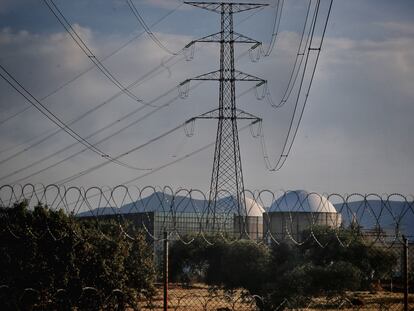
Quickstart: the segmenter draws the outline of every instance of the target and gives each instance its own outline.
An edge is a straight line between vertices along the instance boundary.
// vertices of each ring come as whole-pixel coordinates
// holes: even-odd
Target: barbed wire
[[[356,232],[355,238],[362,239],[368,243],[392,246],[401,242],[402,236],[413,236],[412,224],[414,220],[414,198],[397,193],[379,195],[374,193],[364,194],[355,193],[343,195],[335,193],[322,195],[314,192],[298,191],[273,191],[269,190],[245,191],[246,203],[237,203],[231,193],[224,193],[220,196],[225,198],[227,204],[216,204],[222,208],[215,208],[215,204],[208,201],[208,193],[195,189],[147,186],[143,188],[121,185],[112,188],[96,187],[67,187],[55,185],[40,185],[28,184],[24,185],[4,185],[0,187],[0,204],[5,225],[14,237],[19,237],[19,233],[13,231],[13,225],[8,222],[7,212],[18,203],[26,202],[29,210],[40,204],[53,211],[62,211],[78,220],[91,220],[99,227],[110,219],[118,224],[121,232],[127,238],[134,239],[127,234],[127,227],[131,223],[145,231],[148,237],[155,241],[163,241],[163,232],[167,231],[171,240],[179,240],[190,244],[197,236],[209,243],[213,243],[212,236],[219,237],[229,242],[241,239],[248,239],[262,243],[276,243],[287,242],[299,245],[313,240],[321,247],[327,247],[319,228],[326,227],[336,234],[337,241],[345,248],[354,240],[343,232],[351,228]],[[62,239],[45,223],[43,234],[51,234],[55,240]]]

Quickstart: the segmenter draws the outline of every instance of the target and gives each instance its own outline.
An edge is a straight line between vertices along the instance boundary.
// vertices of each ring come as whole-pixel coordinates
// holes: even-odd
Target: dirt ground
[[[231,293],[220,290],[211,291],[206,285],[201,284],[197,284],[187,288],[177,285],[170,284],[169,289],[169,310],[180,311],[237,311],[258,311],[255,301],[255,298],[249,295],[246,296],[242,290],[238,290]],[[387,291],[367,292],[349,292],[343,297],[338,297],[330,299],[324,298],[314,298],[306,308],[286,310],[306,310],[313,311],[320,310],[329,311],[340,310],[349,311],[354,310],[367,311],[404,310],[403,305],[403,293],[392,293]],[[140,309],[145,311],[156,310],[163,310],[163,303],[162,288],[159,288],[159,293],[152,302],[139,302]],[[409,294],[409,310],[414,311],[414,294]]]
[[[205,285],[199,284],[186,288],[181,287],[183,286],[170,284],[168,296],[169,304],[169,310],[184,311],[191,310],[198,311],[216,310],[223,311],[233,310],[250,311],[257,310],[253,296],[244,296],[242,290],[237,290],[232,293],[228,293],[221,290],[212,291]],[[151,303],[140,303],[141,310],[163,310],[163,292],[161,287],[159,293]]]
[[[388,310],[397,310],[395,311],[404,310],[403,297],[403,293],[394,293],[385,291],[369,292],[363,291],[365,292],[355,292],[349,293],[344,297],[330,300],[323,298],[314,299],[311,304],[306,310],[323,310],[327,311],[334,310],[345,310],[343,311],[354,310],[366,311],[370,310],[374,311],[379,310],[383,311]],[[414,294],[409,294],[409,310],[414,310]]]

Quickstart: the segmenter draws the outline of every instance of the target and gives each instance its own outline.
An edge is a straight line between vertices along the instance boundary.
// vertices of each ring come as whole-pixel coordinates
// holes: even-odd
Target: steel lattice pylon
[[[213,169],[211,179],[209,200],[211,213],[217,211],[226,212],[231,205],[237,204],[239,215],[244,215],[245,202],[243,176],[238,133],[238,119],[245,119],[250,120],[254,123],[261,121],[261,119],[236,108],[235,81],[253,81],[260,85],[265,83],[266,81],[257,77],[235,70],[234,59],[234,43],[245,43],[253,45],[252,49],[258,47],[261,43],[255,40],[234,32],[233,27],[233,14],[266,6],[268,4],[257,4],[222,2],[186,2],[184,3],[221,14],[221,31],[191,42],[187,46],[187,48],[196,42],[213,42],[220,43],[220,69],[212,72],[189,79],[181,83],[181,87],[191,80],[214,80],[219,81],[219,105],[218,109],[213,110],[192,119],[218,119]],[[228,197],[234,198],[229,202]]]

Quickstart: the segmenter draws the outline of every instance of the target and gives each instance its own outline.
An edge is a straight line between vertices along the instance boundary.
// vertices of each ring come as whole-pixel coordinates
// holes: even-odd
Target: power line
[[[121,183],[122,184],[126,185],[136,181],[153,174],[161,170],[178,163],[191,157],[215,145],[215,141],[214,141],[197,149],[178,158],[172,161],[166,163],[157,167],[152,168],[151,171],[148,172],[129,180]],[[251,124],[239,128],[238,132],[242,131],[248,128]]]
[[[137,102],[142,102],[142,99],[139,98],[134,94],[127,89],[123,85],[104,65],[93,53],[86,44],[83,40],[74,29],[62,12],[56,5],[53,0],[43,0],[43,1],[52,13],[77,45],[82,51],[90,60],[108,79],[112,83],[128,96],[132,99]]]
[[[315,73],[327,27],[327,25],[331,11],[333,0],[330,0],[327,15],[323,25],[323,29],[318,47],[312,47],[312,43],[320,8],[320,0],[318,0],[315,8],[316,12],[310,36],[309,45],[307,49],[305,63],[303,67],[299,88],[295,103],[294,111],[291,118],[288,131],[283,145],[281,153],[273,166],[270,162],[263,133],[262,132],[261,139],[262,151],[266,166],[270,171],[277,171],[281,169],[286,161],[289,155],[296,137],[306,104]],[[300,97],[302,93],[303,83],[307,67],[308,67],[309,56],[312,51],[316,51],[316,58],[311,71],[310,80],[305,92],[303,105],[300,109],[298,108]],[[297,120],[294,126],[295,116]],[[299,111],[297,116],[296,111]]]
[[[151,79],[165,70],[165,64],[161,64],[151,70],[126,87],[129,89],[138,86]],[[40,144],[59,133],[62,129],[59,129],[53,132],[47,131],[48,135],[24,148],[24,149],[15,153],[0,161],[0,165],[14,158]],[[83,113],[79,116],[69,122],[69,125],[72,125],[81,120],[93,112],[94,112],[108,104],[118,97],[124,93],[120,90],[108,99],[98,105]],[[143,108],[150,107],[156,108],[158,106],[154,106],[155,100],[149,102],[130,113],[130,115],[142,110]],[[184,59],[183,57],[174,62],[169,66],[173,66]],[[171,61],[175,57],[170,57],[167,62]],[[30,142],[35,138],[32,138],[28,141]],[[161,95],[156,98],[162,97]],[[42,136],[42,134],[38,136]]]
[[[162,109],[170,105],[180,97],[177,96],[167,101],[165,104],[149,112],[148,113],[124,126],[113,133],[109,135],[102,138],[93,144],[96,146],[112,138],[120,133],[144,120],[153,114]],[[47,170],[57,166],[63,163],[88,150],[89,149],[85,148],[72,154],[57,162],[52,164],[29,175],[21,178],[20,178],[12,183],[17,183],[21,181],[39,174]],[[0,180],[14,175],[23,171],[35,165],[45,161],[69,149],[78,143],[73,143],[35,162],[11,173],[5,176],[0,177]],[[121,118],[110,123],[94,132],[86,137],[88,139],[96,135],[118,123],[130,117],[141,110],[139,108],[131,113],[125,115]],[[171,90],[155,98],[154,101],[171,93]]]
[[[85,169],[71,176],[61,180],[57,182],[54,183],[58,184],[63,184],[72,181],[90,173],[103,167],[105,165],[97,165],[97,166]],[[146,143],[142,146],[140,146],[128,151],[121,156],[123,156],[149,145],[149,143],[152,143],[158,140],[158,138],[154,138],[156,139],[152,139],[147,143]],[[254,89],[254,87],[250,87],[250,88],[244,91],[238,95],[238,99],[239,98],[245,95],[250,92]],[[182,127],[190,123],[189,121],[184,123],[178,127],[174,128],[174,132],[177,129]],[[26,179],[26,177],[21,179],[20,179],[15,182],[11,183],[17,183]],[[166,136],[165,133],[157,137],[162,138]],[[203,83],[201,80],[197,85],[197,86]],[[167,131],[168,134],[172,133],[172,131]],[[195,88],[196,86],[192,87]],[[152,168],[151,171],[153,170]]]
[[[179,94],[162,105],[157,107],[140,118],[131,122],[110,135],[103,138],[93,145],[97,145],[112,138],[127,129],[137,124],[162,109],[169,106],[178,99],[180,98]],[[43,162],[69,149],[78,143],[74,143],[69,145],[26,166],[14,171],[7,175],[0,177],[0,180],[10,177],[25,170]],[[61,160],[42,169],[36,171],[24,177],[17,179],[11,183],[14,184],[44,172],[63,163],[88,150],[87,147]],[[92,133],[85,138],[88,139],[96,135],[142,110],[144,107],[140,107],[118,119]],[[178,88],[176,87],[153,99],[149,104],[153,104],[161,98],[164,97]],[[239,94],[237,97],[241,97],[253,90],[255,85]],[[204,82],[200,81],[190,87],[191,91]],[[244,51],[238,58],[242,57],[248,53],[248,51]],[[61,130],[59,130],[53,134],[56,134]]]
[[[138,86],[151,79],[155,76],[161,73],[169,67],[165,65],[175,58],[175,56],[171,56],[165,61],[151,70],[126,87],[129,89]],[[2,164],[37,146],[45,141],[58,134],[62,130],[59,129],[53,132],[48,131],[46,132],[47,136],[33,143],[21,150],[10,155],[4,159],[0,160],[0,164]],[[72,125],[81,120],[87,116],[91,113],[101,108],[122,94],[124,93],[120,91],[114,95],[100,104],[83,113],[78,117],[69,122],[69,125]],[[145,106],[139,108],[130,113],[130,115],[134,114],[139,111],[146,106],[155,107],[153,104],[155,101],[153,100],[148,103],[145,103]],[[257,13],[257,11],[248,16],[239,23],[240,24],[247,20]],[[186,57],[181,57],[169,66],[173,66],[184,59]],[[248,50],[240,55],[237,59],[238,59],[247,54]],[[30,142],[35,138],[31,138],[28,142]],[[114,122],[114,124],[118,122]],[[42,136],[42,134],[38,136]]]
[[[279,30],[282,14],[284,4],[284,0],[277,0],[277,3],[275,7],[275,16],[272,28],[272,34],[270,43],[268,48],[267,51],[263,52],[264,57],[265,56],[269,56],[272,52],[274,48]]]
[[[169,135],[180,129],[186,125],[186,123],[184,123],[179,125],[174,128],[169,130],[158,136],[149,140],[146,142],[127,151],[115,157],[115,159],[118,159],[130,154],[143,148]],[[99,164],[87,169],[73,175],[62,180],[57,182],[57,184],[61,184],[66,183],[90,173],[103,167],[111,163],[107,160],[106,162]]]
[[[16,184],[27,179],[44,172],[61,164],[88,150],[89,149],[85,148],[79,151],[64,158],[48,166],[28,175],[18,179],[12,182],[11,184]],[[103,138],[94,144],[97,145],[113,137],[128,128],[138,123],[146,118],[157,111],[151,111],[142,117],[136,120],[112,134]],[[180,97],[177,96],[167,102],[158,108],[161,109],[168,106],[177,99]],[[238,95],[238,97],[242,97],[254,89],[254,87],[251,87]],[[192,86],[192,90],[203,83],[202,81]],[[84,175],[83,171],[88,171],[88,174],[95,170],[89,171],[89,167],[88,169],[82,171],[76,174],[82,173],[82,177]],[[7,177],[7,176],[0,178],[2,179]],[[30,167],[34,165],[33,162]],[[156,141],[150,142],[152,143]],[[144,145],[147,146],[148,144]]]
[[[182,50],[178,52],[173,52],[164,45],[155,35],[151,30],[149,26],[148,26],[136,7],[132,1],[133,0],[126,0],[127,3],[131,11],[138,21],[140,25],[144,28],[145,31],[154,43],[155,43],[163,50],[169,54],[174,55],[178,55]]]
[[[0,177],[0,180],[10,177],[28,169],[34,167],[34,166],[46,161],[51,158],[77,145],[78,141],[71,144],[62,148],[57,151],[18,169],[6,175]],[[118,119],[97,130],[85,137],[85,139],[89,139],[106,130],[114,125],[119,123],[132,116],[142,110],[143,107],[140,107]],[[150,112],[144,116],[117,131],[116,133],[105,137],[98,141],[94,143],[94,147],[95,146],[109,139],[135,124],[137,124],[137,121],[141,121],[145,119],[152,114],[161,109],[171,104],[171,100],[158,109]],[[155,102],[166,96],[176,90],[176,87],[160,95],[153,100]],[[19,181],[38,174],[44,170],[41,170],[37,172],[23,178],[19,179]],[[82,152],[88,150],[84,148]],[[69,157],[69,159],[73,157],[73,155]]]
[[[169,100],[164,104],[151,111],[137,119],[131,122],[127,125],[119,129],[115,132],[101,139],[94,144],[97,145],[102,143],[110,139],[129,128],[135,125],[144,120],[158,111],[172,104],[176,100],[180,98],[178,95],[173,98]],[[38,174],[48,170],[61,164],[88,150],[89,149],[85,148],[77,152],[68,156],[61,160],[57,162],[35,172],[29,175],[14,181],[11,183],[17,183],[21,181],[34,176]],[[90,135],[95,135],[103,130],[108,128],[118,122],[116,121],[104,127]],[[197,87],[199,85],[195,85],[193,88]],[[124,117],[125,118],[128,116]]]
[[[104,152],[90,143],[81,136],[67,125],[58,117],[53,113],[38,100],[17,81],[0,63],[0,67],[6,75],[0,72],[0,76],[13,88],[20,94],[32,105],[40,112],[48,118],[52,122],[67,133],[69,135],[83,145],[95,153],[105,158],[113,160],[117,164],[124,167],[133,168],[129,165],[112,159],[109,155]],[[142,168],[134,168],[140,170]]]
[[[26,169],[42,162],[70,148],[76,144],[76,142],[54,153],[34,162],[27,166],[0,178],[3,179],[9,177],[18,173]],[[23,180],[26,178],[31,177],[38,174],[67,160],[68,160],[78,154],[88,150],[88,147],[79,152],[45,168],[30,175],[20,179],[17,181]],[[115,133],[111,135],[106,137],[93,145],[96,145],[118,134],[122,131],[138,122],[144,120],[141,117],[140,119],[131,123],[125,127]],[[120,92],[107,101],[98,106],[93,108],[79,118],[75,119],[71,124],[81,119],[87,115],[100,107],[120,94],[121,92]],[[117,123],[126,118],[124,117],[102,128],[88,136],[87,138],[89,138]],[[57,134],[60,130],[55,132],[25,149],[21,152],[24,152],[38,144]],[[146,80],[143,78],[150,77],[151,79],[151,74],[157,71],[160,67],[164,67],[162,64],[145,75],[139,81]],[[171,90],[164,93],[166,94],[161,95],[154,100],[148,103],[151,107],[153,103],[160,98],[171,92]],[[177,99],[177,97],[171,101],[160,107],[162,108],[166,107],[173,101]],[[145,107],[141,107],[128,115],[129,116],[139,111]],[[150,115],[159,110],[160,109],[156,109],[156,110],[147,114],[144,118]],[[121,163],[124,167],[137,169],[123,163]],[[16,154],[0,162],[3,163],[16,155]],[[255,14],[250,14],[246,19],[241,22],[243,22]],[[128,87],[134,86],[137,82],[137,81],[132,84]],[[182,60],[178,59],[173,65]],[[166,61],[168,62],[174,57],[171,57]],[[246,52],[239,56],[241,57],[248,52]],[[192,87],[195,88],[196,86]]]
[[[280,102],[279,105],[282,105],[287,102],[292,92],[294,86],[297,80],[304,57],[306,48],[308,45],[310,38],[310,33],[313,27],[309,27],[309,29],[305,43],[302,51],[301,49],[304,37],[305,37],[305,31],[307,27],[312,0],[309,0],[308,4],[307,11],[304,23],[302,30],[301,38],[296,55],[294,63],[293,68],[290,75],[287,86]],[[317,12],[315,9],[312,19],[311,24],[313,23],[317,16]],[[298,63],[299,57],[300,61]]]
[[[307,38],[304,45],[303,44],[308,23],[312,0],[309,0],[306,12],[306,16],[304,20],[304,24],[302,28],[300,41],[296,55],[295,59],[294,64],[290,73],[287,85],[283,93],[282,99],[276,104],[273,99],[271,93],[270,89],[268,88],[267,84],[263,85],[263,89],[262,94],[259,94],[256,89],[256,97],[261,100],[265,98],[269,105],[275,108],[279,108],[283,106],[289,99],[291,95],[294,85],[296,85],[297,78],[298,78],[304,57],[306,48],[308,44],[310,37],[310,32],[313,27],[309,27]],[[278,12],[279,11],[281,15],[282,8],[276,10],[275,15],[275,19],[273,28],[279,29],[281,16],[277,20]],[[276,42],[273,42],[270,46],[267,52],[261,52],[265,56],[269,56]],[[277,29],[272,37],[272,38],[276,39],[278,31]],[[250,56],[253,62],[257,60],[253,57],[250,49]],[[314,10],[314,15],[312,21],[316,18],[315,16],[316,12]],[[284,1],[282,0],[281,6],[283,6]],[[278,4],[279,7],[279,1]]]
[[[136,181],[153,174],[168,167],[178,163],[191,157],[211,147],[215,144],[215,141],[213,141],[191,152],[186,154],[181,157],[174,160],[166,163],[157,167],[153,168],[148,172],[133,178],[133,179],[128,180],[120,183],[120,184],[125,185],[131,184],[131,183]],[[95,195],[85,196],[86,199],[91,199],[95,197],[101,195],[99,194],[93,194]],[[248,128],[251,124],[245,126],[240,128],[238,131],[240,132]],[[67,182],[63,180],[63,182],[58,182],[54,184],[58,184],[62,185]],[[78,202],[71,202],[66,205],[73,205],[77,203]],[[111,190],[103,190],[102,193],[110,191]]]
[[[62,130],[60,128],[52,132],[46,136],[39,140],[34,142],[27,147],[22,150],[15,153],[0,161],[0,165],[6,162],[35,147],[58,134]],[[80,121],[92,113],[103,107],[111,102],[122,94],[124,92],[119,91],[108,99],[96,106],[83,113],[79,116],[68,122],[68,125],[72,125]],[[171,91],[170,90],[152,100],[145,105],[138,108],[128,114],[129,116],[134,114],[142,110],[148,106],[155,108],[156,106],[153,105],[158,99],[163,97]],[[142,79],[138,79],[138,80],[128,86],[128,88],[136,85],[138,81],[142,81]],[[117,124],[118,120],[116,121],[111,124]],[[30,141],[34,140],[32,138]]]
[[[75,81],[82,76],[90,71],[96,67],[93,65],[81,72],[69,80],[65,82],[49,93],[39,99],[42,101],[55,94],[68,85]],[[141,37],[146,31],[142,31],[134,36],[123,44],[114,50],[110,53],[103,57],[102,56],[101,62],[103,62],[119,52],[137,39]],[[31,105],[26,107],[0,121],[0,125],[4,124],[14,118],[23,113],[32,107]],[[151,26],[152,27],[156,26],[168,17],[179,9],[184,3],[180,3],[177,7],[168,12],[159,19],[154,22]]]
[[[308,23],[312,0],[309,0],[303,27],[302,27],[300,43],[299,42],[298,48],[295,59],[294,64],[290,73],[287,85],[283,93],[281,100],[276,104],[272,98],[271,91],[268,87],[267,83],[263,85],[263,90],[261,95],[256,89],[256,97],[260,100],[265,99],[271,107],[275,108],[279,108],[285,105],[288,101],[298,78],[304,57],[306,48],[307,48],[310,37],[310,34],[312,27],[309,27],[307,38],[304,45],[303,44]],[[313,16],[312,21],[316,18],[316,9]],[[265,56],[269,56],[271,52],[267,53],[269,54],[263,52]],[[255,60],[250,53],[250,55],[253,61]],[[277,36],[272,36],[275,38]],[[276,25],[276,18],[275,23]],[[277,11],[276,14],[277,17]],[[280,24],[280,18],[279,21]]]
[[[156,112],[162,109],[171,105],[175,100],[179,99],[179,96],[176,96],[154,110],[148,113],[142,117],[132,122],[118,130],[110,135],[103,138],[94,144],[95,146],[111,138],[134,125],[144,120]],[[62,152],[67,150],[76,145],[78,143],[73,143],[43,158],[10,173],[10,174],[0,177],[0,180],[10,177],[25,170],[43,162],[57,155]],[[24,177],[18,179],[12,182],[13,184],[17,183],[46,171],[63,163],[84,152],[88,150],[88,148],[86,148],[68,156],[61,160],[42,169],[36,171]],[[123,117],[99,129],[86,137],[88,139],[118,123],[140,111],[146,107],[140,107],[129,113]],[[151,104],[152,104],[173,91],[177,88],[173,88],[149,102]],[[237,95],[239,97],[243,96],[254,89],[254,86]],[[199,86],[203,82],[202,81],[190,87],[194,89]],[[244,52],[238,57],[241,57],[248,52]],[[41,140],[44,141],[45,139]]]

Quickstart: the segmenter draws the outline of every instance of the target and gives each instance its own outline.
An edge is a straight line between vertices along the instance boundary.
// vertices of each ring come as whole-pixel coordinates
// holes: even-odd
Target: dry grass
[[[358,310],[362,311],[375,310],[403,310],[403,293],[378,292],[374,293],[366,292],[352,292],[343,297],[336,297],[331,299],[321,298],[314,299],[306,310],[326,310],[324,311],[342,310],[346,311],[351,310]],[[414,303],[414,296],[410,295],[411,303]]]
[[[188,288],[184,288],[178,285],[170,285],[169,292],[169,310],[180,311],[231,311],[235,310],[246,311],[258,311],[253,297],[243,297],[243,291],[237,290],[230,294],[222,290],[212,291],[205,285],[201,284],[197,284]],[[403,293],[393,293],[386,291],[379,291],[374,293],[365,291],[363,292],[351,292],[342,297],[329,298],[316,298],[312,300],[308,307],[299,309],[288,309],[291,310],[305,310],[314,311],[318,310],[331,311],[337,310],[350,311],[352,310],[367,311],[403,310]],[[160,288],[157,295],[151,303],[141,301],[139,304],[142,311],[154,310],[158,311],[163,309],[163,295],[162,288]],[[409,294],[409,310],[414,310],[414,294]],[[356,304],[361,303],[361,305]]]
[[[252,296],[246,297],[242,294],[242,290],[237,290],[232,293],[228,293],[222,290],[211,291],[206,285],[200,284],[194,285],[188,288],[183,288],[182,286],[169,284],[169,310],[180,311],[195,310],[193,311],[221,310],[225,311],[230,310],[253,311],[258,310]],[[161,288],[158,294],[152,302],[148,303],[140,303],[141,310],[163,310],[163,293]]]

